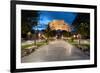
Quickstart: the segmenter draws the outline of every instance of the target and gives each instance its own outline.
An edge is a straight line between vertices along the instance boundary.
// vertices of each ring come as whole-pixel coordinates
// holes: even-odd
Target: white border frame
[[[56,7],[48,6],[44,6],[40,5],[42,6],[32,5],[23,5],[17,4],[16,7],[16,69],[30,68],[34,68],[47,67],[63,66],[68,66],[77,65],[81,65],[94,64],[94,9],[79,8],[62,7]],[[52,11],[56,11],[71,12],[79,12],[90,13],[90,49],[91,47],[90,54],[90,60],[81,60],[75,61],[77,60],[71,61],[66,61],[52,62],[41,62],[35,63],[37,62],[33,63],[21,63],[21,52],[20,54],[21,50],[19,49],[21,49],[20,45],[21,47],[21,34],[20,36],[21,32],[21,11],[22,9],[27,10],[44,10],[48,11],[46,10]]]

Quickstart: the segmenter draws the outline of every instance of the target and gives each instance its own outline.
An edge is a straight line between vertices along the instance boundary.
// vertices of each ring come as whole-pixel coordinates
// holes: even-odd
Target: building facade
[[[64,20],[52,20],[54,21],[50,22],[49,26],[51,30],[63,30],[69,32],[71,32],[71,30],[70,26],[66,23],[65,24]]]

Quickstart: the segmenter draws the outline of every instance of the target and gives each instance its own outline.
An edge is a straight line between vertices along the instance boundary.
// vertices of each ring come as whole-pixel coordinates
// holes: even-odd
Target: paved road
[[[40,62],[55,61],[60,61],[75,60],[82,60],[89,59],[89,56],[85,55],[82,51],[76,48],[72,45],[67,42],[66,42],[62,40],[55,40],[57,41],[50,42],[49,45],[43,46],[39,48],[34,52],[29,55],[22,58],[21,61],[22,63],[27,62]]]

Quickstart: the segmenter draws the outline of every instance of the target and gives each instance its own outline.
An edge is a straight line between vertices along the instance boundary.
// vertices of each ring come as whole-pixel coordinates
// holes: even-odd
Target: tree
[[[78,13],[78,14],[72,25],[73,25],[75,32],[75,33],[83,35],[81,36],[85,38],[90,38],[90,14],[88,13]]]
[[[27,34],[28,32],[32,32],[32,27],[37,25],[38,19],[37,21],[38,16],[38,12],[36,11],[26,10],[22,10],[21,13],[21,33],[22,37],[21,35],[22,38],[27,38]]]
[[[77,32],[83,36],[84,37],[89,37],[90,33],[90,25],[89,24],[84,22],[85,23],[80,23],[79,27],[77,28]]]

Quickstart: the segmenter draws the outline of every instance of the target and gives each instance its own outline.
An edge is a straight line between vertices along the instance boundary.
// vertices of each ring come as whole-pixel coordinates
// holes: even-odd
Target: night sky
[[[39,30],[43,30],[47,28],[48,23],[54,20],[63,20],[70,25],[72,24],[75,19],[77,15],[77,13],[69,12],[60,12],[46,11],[38,11],[38,25],[32,28],[32,29],[37,30],[38,29]]]

